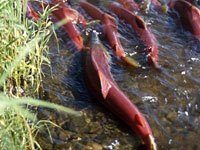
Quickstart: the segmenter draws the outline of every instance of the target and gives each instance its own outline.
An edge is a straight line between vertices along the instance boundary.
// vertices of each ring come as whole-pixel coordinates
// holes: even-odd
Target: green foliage
[[[41,20],[37,22],[26,19],[26,11],[27,1],[17,0],[0,0],[0,90],[1,88],[0,97],[0,150],[12,150],[41,149],[36,140],[36,136],[40,128],[54,123],[47,121],[38,121],[33,113],[32,114],[26,106],[38,106],[55,109],[75,115],[80,115],[80,113],[68,108],[47,102],[26,97],[18,98],[21,96],[32,96],[38,92],[42,79],[43,75],[41,67],[45,65],[50,66],[50,62],[48,58],[48,48],[47,44],[52,33],[52,23],[48,20],[48,16],[51,11],[50,9],[45,9],[43,14],[40,14]]]
[[[12,98],[8,96],[4,95],[1,92],[0,94],[0,115],[4,113],[4,109],[5,111],[8,107],[11,108],[20,114],[22,114],[26,117],[30,119],[34,119],[33,118],[32,114],[23,107],[25,104],[33,106],[37,106],[49,108],[56,109],[59,111],[65,112],[68,113],[79,116],[81,114],[69,108],[51,103],[26,97],[16,98]]]
[[[37,142],[36,136],[40,129],[41,130],[48,129],[48,126],[56,126],[53,122],[46,120],[41,121],[37,121],[36,116],[28,110],[27,106],[37,106],[49,108],[56,109],[59,111],[65,112],[76,116],[80,116],[81,114],[80,113],[69,108],[64,107],[62,106],[47,102],[30,98],[25,97],[17,98],[12,98],[7,96],[0,93],[0,149],[3,150],[24,150],[29,149],[33,150],[37,148],[37,149],[41,149],[40,145]]]
[[[28,123],[27,119],[23,117],[23,115],[16,114],[12,109],[6,109],[3,114],[0,115],[0,149],[3,150],[15,150],[13,149],[19,150],[32,149],[32,150],[36,148],[37,143],[33,137],[33,133],[35,126],[34,122],[32,125],[28,124]]]
[[[20,0],[0,0],[0,75],[3,75],[0,82],[4,82],[4,89],[8,94],[12,94],[17,95],[24,94],[28,95],[38,92],[42,79],[42,72],[41,65],[49,65],[50,63],[47,57],[48,52],[48,48],[47,43],[49,39],[52,32],[50,32],[51,28],[51,23],[48,19],[48,15],[49,11],[45,11],[41,16],[41,20],[36,23],[34,21],[26,19],[26,11],[24,11],[24,7],[27,3]],[[6,81],[4,78],[8,76],[9,77]]]

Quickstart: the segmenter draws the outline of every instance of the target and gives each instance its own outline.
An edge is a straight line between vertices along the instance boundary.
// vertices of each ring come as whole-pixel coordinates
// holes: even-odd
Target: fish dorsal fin
[[[139,116],[137,113],[135,116],[136,125],[137,124],[143,127],[145,126],[143,121]]]
[[[100,71],[98,71],[100,81],[101,87],[101,91],[104,99],[106,99],[107,95],[108,95],[109,91],[112,86],[109,80],[109,79],[106,78],[104,74]]]

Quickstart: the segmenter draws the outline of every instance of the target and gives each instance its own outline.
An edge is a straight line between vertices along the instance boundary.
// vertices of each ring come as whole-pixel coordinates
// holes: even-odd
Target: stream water
[[[119,31],[120,39],[127,53],[132,54],[144,67],[141,69],[135,69],[124,66],[115,57],[104,36],[102,34],[101,38],[112,57],[111,64],[111,71],[116,81],[122,89],[138,107],[147,119],[153,131],[158,146],[158,150],[200,150],[199,138],[200,134],[200,43],[188,32],[183,29],[178,19],[169,14],[164,14],[151,8],[148,14],[141,14],[145,21],[150,23],[149,27],[157,39],[159,44],[159,63],[161,66],[161,71],[157,71],[153,69],[146,64],[144,46],[133,31],[130,26],[119,20]],[[74,149],[78,150],[87,149],[117,149],[124,150],[135,149],[139,150],[142,149],[141,142],[137,135],[133,132],[119,119],[112,114],[93,98],[87,88],[84,78],[81,53],[77,52],[73,44],[65,33],[59,30],[59,51],[57,46],[57,42],[54,37],[50,43],[50,56],[52,63],[52,68],[44,67],[45,78],[44,79],[44,98],[48,100],[83,112],[82,117],[76,117],[56,112],[53,110],[47,110],[39,109],[40,118],[47,118],[55,122],[63,128],[50,127],[52,135],[52,142],[46,132],[42,133],[40,137],[41,144],[44,149]],[[97,5],[105,10],[102,0]],[[73,7],[83,12],[75,3]],[[97,30],[101,28],[98,24]]]

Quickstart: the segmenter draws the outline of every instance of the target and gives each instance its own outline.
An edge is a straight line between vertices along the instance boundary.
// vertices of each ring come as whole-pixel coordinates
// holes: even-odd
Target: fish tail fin
[[[156,145],[154,137],[151,135],[148,136],[149,140],[149,150],[157,150],[157,145]]]
[[[134,67],[137,68],[138,68],[142,66],[134,59],[129,56],[124,56],[126,57],[121,57],[122,60],[129,65]]]

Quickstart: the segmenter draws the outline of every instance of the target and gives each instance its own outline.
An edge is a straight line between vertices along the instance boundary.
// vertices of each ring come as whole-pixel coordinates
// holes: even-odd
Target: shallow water
[[[183,30],[178,20],[173,18],[168,14],[162,14],[152,8],[149,14],[141,14],[146,21],[151,23],[149,27],[156,37],[159,44],[159,62],[161,66],[161,72],[154,70],[146,64],[144,47],[139,40],[130,26],[119,20],[119,32],[123,45],[128,53],[138,52],[134,57],[144,66],[143,69],[135,69],[124,66],[114,56],[102,34],[101,38],[112,57],[111,64],[111,68],[114,78],[121,88],[140,109],[147,119],[153,131],[159,150],[196,150],[200,149],[199,137],[200,135],[200,76],[200,43],[189,33]],[[91,96],[85,83],[83,72],[81,53],[78,53],[66,34],[61,31],[57,31],[60,36],[59,41],[60,46],[59,51],[54,38],[50,44],[51,50],[50,56],[52,61],[52,69],[44,68],[45,77],[44,81],[44,98],[54,102],[83,112],[83,116],[79,117],[70,116],[52,111],[40,110],[40,118],[47,118],[54,121],[64,129],[60,129],[52,128],[53,145],[47,139],[40,137],[42,139],[41,144],[45,149],[103,149],[141,149],[139,138],[121,121],[107,110]],[[82,11],[76,4],[73,7]],[[102,2],[95,5],[98,5],[103,8]],[[98,24],[96,29],[101,30]],[[43,136],[47,136],[44,132]]]

